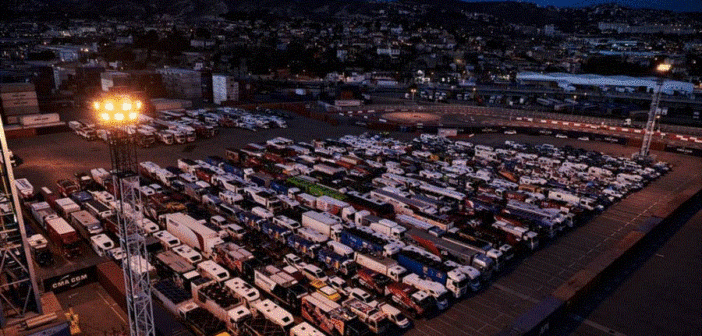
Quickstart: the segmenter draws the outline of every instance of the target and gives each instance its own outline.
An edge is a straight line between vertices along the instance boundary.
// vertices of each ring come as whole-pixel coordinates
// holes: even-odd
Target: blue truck
[[[284,244],[287,242],[287,237],[292,233],[290,229],[286,228],[287,227],[280,226],[269,221],[262,221],[261,224],[261,231],[272,239],[280,242]]]
[[[337,272],[345,275],[349,275],[355,272],[356,268],[356,264],[352,260],[345,256],[336,253],[333,248],[329,247],[322,247],[317,253],[317,260],[323,263],[327,267]]]
[[[455,298],[459,298],[467,293],[467,288],[471,279],[461,272],[441,262],[439,258],[435,259],[415,251],[409,250],[401,250],[397,257],[398,264],[413,273],[444,285],[446,289],[453,293]]]
[[[299,235],[295,234],[292,234],[287,237],[287,245],[294,249],[297,252],[311,259],[314,259],[316,254],[320,247],[319,245]]]
[[[384,239],[378,237],[368,232],[355,228],[348,228],[341,231],[339,242],[346,245],[359,252],[365,252],[380,253],[386,256],[390,256],[396,254],[399,250],[400,246]]]
[[[279,181],[271,181],[270,184],[270,189],[274,190],[277,194],[287,195],[289,189],[283,182]]]
[[[260,226],[263,218],[251,212],[247,211],[241,211],[236,214],[236,216],[239,222],[244,225],[259,231],[261,230]]]
[[[77,203],[77,204],[82,206],[82,204],[88,201],[93,200],[93,196],[88,192],[84,191],[82,191],[71,194],[70,198]]]

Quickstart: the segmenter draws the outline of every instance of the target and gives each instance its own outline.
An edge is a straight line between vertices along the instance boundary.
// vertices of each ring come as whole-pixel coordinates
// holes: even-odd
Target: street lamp
[[[116,211],[120,243],[125,255],[122,265],[124,277],[129,320],[130,336],[155,336],[149,272],[140,260],[148,260],[143,231],[138,223],[143,218],[141,213],[141,197],[137,167],[136,147],[131,138],[128,128],[136,123],[142,107],[142,102],[127,95],[120,95],[107,97],[93,102],[92,107],[102,126],[108,130],[107,139],[112,167],[112,184],[114,195],[119,201]]]
[[[664,83],[665,83],[665,76],[672,68],[671,64],[665,63],[659,63],[656,68],[658,75],[656,82],[656,86],[652,94],[652,101],[650,107],[648,119],[645,130],[641,148],[638,154],[638,159],[646,159],[649,155],[650,146],[652,139],[656,122],[660,117],[661,112],[659,106]]]
[[[410,100],[414,101],[415,94],[417,90],[416,88],[412,88],[411,90],[410,88],[411,95],[412,93],[412,99]]]

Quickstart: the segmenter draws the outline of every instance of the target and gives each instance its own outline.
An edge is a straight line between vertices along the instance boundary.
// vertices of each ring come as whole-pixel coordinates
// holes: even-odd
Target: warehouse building
[[[522,72],[517,74],[517,82],[527,85],[537,85],[553,87],[559,87],[567,91],[573,91],[577,89],[598,89],[606,91],[610,90],[624,92],[643,92],[652,93],[658,86],[656,77],[606,76],[591,74],[546,73]],[[662,92],[668,95],[692,95],[694,88],[693,83],[670,80],[666,80],[663,85]]]

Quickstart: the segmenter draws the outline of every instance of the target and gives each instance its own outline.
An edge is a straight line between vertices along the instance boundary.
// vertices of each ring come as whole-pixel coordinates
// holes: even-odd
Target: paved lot
[[[635,227],[653,215],[664,215],[684,200],[674,197],[685,188],[699,188],[702,184],[702,162],[697,158],[667,153],[657,153],[661,159],[674,164],[673,172],[654,182],[641,192],[631,195],[582,227],[567,233],[512,267],[486,289],[453,305],[448,311],[427,321],[420,321],[406,335],[492,335],[508,325],[518,316],[528,310],[588,263]],[[10,148],[24,159],[25,163],[14,171],[17,177],[27,177],[36,186],[53,185],[57,179],[71,176],[74,172],[110,166],[104,142],[87,142],[68,132],[32,138],[10,140]],[[289,129],[252,132],[235,129],[225,129],[216,137],[186,145],[164,146],[139,150],[139,160],[152,160],[161,165],[174,165],[177,157],[202,158],[208,155],[223,155],[225,147],[237,146],[281,136],[299,140],[331,137],[366,132],[363,128],[350,126],[334,127],[322,122],[299,117],[291,121]],[[618,145],[521,135],[479,134],[470,140],[487,144],[503,143],[505,139],[534,143],[548,142],[560,146],[568,144],[613,155],[629,155],[637,149]],[[413,134],[393,134],[404,139]]]
[[[71,306],[75,314],[79,315],[79,325],[83,335],[118,335],[127,330],[127,316],[118,304],[116,303],[99,283],[90,283],[90,284],[58,294],[57,297],[62,306],[67,311]]]
[[[664,153],[660,158],[676,165],[673,172],[652,183],[646,188],[628,197],[610,208],[588,223],[556,239],[508,270],[489,287],[470,298],[453,305],[447,312],[426,322],[420,322],[415,329],[409,331],[407,335],[423,335],[429,333],[436,335],[448,335],[469,334],[492,335],[506,327],[518,316],[524,313],[548,295],[596,257],[617,242],[637,226],[644,223],[650,216],[661,216],[671,212],[676,206],[684,201],[675,197],[687,188],[699,189],[702,185],[702,162],[697,158]],[[583,143],[583,147],[596,147],[605,152],[615,154],[631,153],[632,148],[616,145],[612,146],[593,143]],[[655,284],[649,283],[644,288],[655,288]],[[631,322],[628,318],[624,323]]]
[[[592,336],[602,335],[702,335],[702,277],[702,245],[702,211],[700,211],[677,231],[662,247],[647,254],[648,259],[641,265],[632,265],[638,268],[631,274],[611,293],[607,292],[602,295],[609,295],[586,317],[576,316],[581,322],[572,335]]]

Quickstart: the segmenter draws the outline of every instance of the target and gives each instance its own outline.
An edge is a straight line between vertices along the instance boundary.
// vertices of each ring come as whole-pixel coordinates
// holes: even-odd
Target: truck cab
[[[94,236],[90,237],[90,243],[92,248],[98,256],[102,257],[107,255],[107,252],[115,247],[114,242],[105,234],[99,234]]]
[[[379,306],[380,311],[386,314],[388,320],[394,324],[401,329],[406,329],[411,326],[411,321],[398,309],[389,304],[385,303]]]

